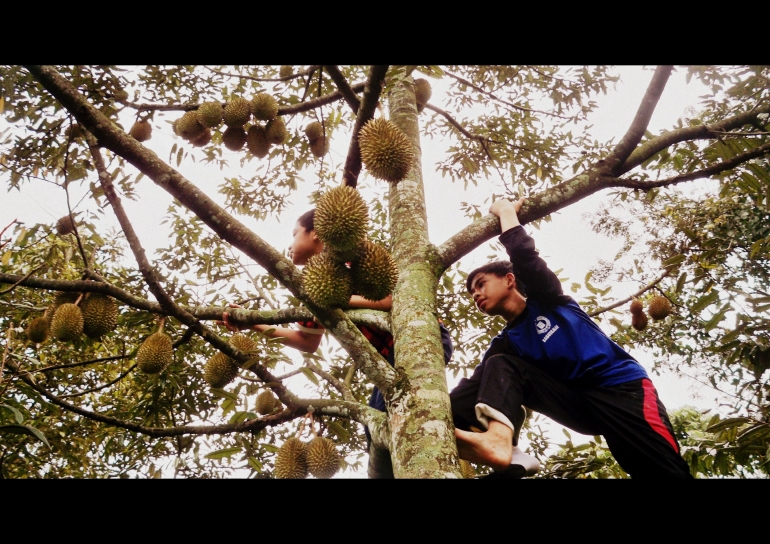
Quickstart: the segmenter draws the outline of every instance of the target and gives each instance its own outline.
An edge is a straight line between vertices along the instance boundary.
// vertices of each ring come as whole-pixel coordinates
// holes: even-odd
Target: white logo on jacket
[[[557,325],[551,328],[551,324],[549,319],[543,316],[538,316],[535,320],[535,326],[537,330],[538,334],[545,334],[542,340],[545,343],[555,332],[559,330],[559,326]]]

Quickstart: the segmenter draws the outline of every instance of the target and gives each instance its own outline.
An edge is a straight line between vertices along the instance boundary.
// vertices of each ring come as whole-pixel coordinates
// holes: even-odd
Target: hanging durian
[[[332,477],[339,471],[340,465],[340,457],[335,445],[330,439],[318,436],[311,440],[307,446],[306,455],[307,466],[310,473],[317,478],[322,479],[327,479]]]
[[[357,189],[347,186],[338,186],[326,192],[318,201],[314,217],[314,225],[316,233],[321,241],[333,250],[344,251],[355,248],[364,240],[367,232],[369,218],[368,207]]]
[[[326,252],[310,257],[305,267],[302,277],[302,285],[308,296],[314,304],[327,309],[345,306],[349,301],[352,291],[350,272],[345,265],[335,260]]]
[[[361,160],[369,172],[376,178],[395,183],[404,179],[413,165],[415,156],[412,144],[405,134],[394,124],[385,118],[378,118],[368,121],[359,134],[359,144],[361,152]]]
[[[281,446],[277,453],[274,469],[274,474],[277,479],[303,479],[307,477],[308,473],[307,459],[306,456],[307,445],[296,437],[291,437]]]
[[[173,360],[173,343],[170,337],[160,330],[151,335],[142,343],[137,352],[136,359],[137,365],[140,371],[149,374],[157,374],[164,370]]]
[[[83,332],[89,337],[93,339],[98,339],[105,334],[114,330],[117,326],[118,308],[115,300],[111,297],[95,293],[90,293],[82,302],[81,307],[84,321]]]

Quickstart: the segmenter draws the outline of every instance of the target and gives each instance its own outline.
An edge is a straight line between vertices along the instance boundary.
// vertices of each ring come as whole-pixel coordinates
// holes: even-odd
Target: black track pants
[[[476,368],[472,376],[462,380],[450,394],[455,427],[469,431],[471,425],[483,428],[475,415],[475,405],[482,402],[501,412],[514,422],[522,404],[581,434],[603,436],[616,460],[624,470],[634,478],[691,478],[689,468],[681,456],[666,410],[649,378],[608,387],[599,387],[587,384],[558,380],[535,366],[517,357],[506,354],[498,354],[490,357]]]

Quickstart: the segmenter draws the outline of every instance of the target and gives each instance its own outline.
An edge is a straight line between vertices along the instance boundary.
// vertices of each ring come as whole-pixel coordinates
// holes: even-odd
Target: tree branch
[[[337,101],[343,99],[342,92],[336,91],[327,95],[293,105],[279,107],[278,114],[280,116],[304,112],[312,110],[317,108]],[[139,112],[146,111],[185,111],[196,110],[201,105],[197,103],[189,103],[180,105],[158,104],[138,104],[126,103]],[[351,86],[351,89],[355,92],[359,92],[363,91],[365,87],[365,83],[359,83]]]
[[[673,66],[659,66],[656,70],[641,102],[631,126],[618,144],[606,160],[612,171],[616,173],[640,142],[646,131],[650,120],[673,69]]]
[[[337,87],[340,93],[348,105],[354,113],[357,113],[360,105],[360,101],[356,94],[337,66],[333,65],[324,65],[323,67]]]
[[[759,114],[770,112],[770,103],[754,108],[750,111],[738,114],[722,121],[708,125],[699,125],[677,129],[661,135],[646,142],[635,149],[621,167],[616,175],[627,172],[644,162],[662,150],[676,143],[692,140],[712,138],[714,134],[729,131],[751,123],[756,120]]]
[[[130,368],[120,375],[115,379],[105,384],[80,392],[63,395],[60,398],[64,399],[73,397],[82,396],[89,393],[98,391],[106,388],[116,383],[122,379],[130,373],[138,365],[134,364]]]
[[[200,426],[177,426],[168,428],[150,427],[133,423],[87,410],[67,402],[36,383],[28,373],[20,370],[18,365],[8,360],[8,365],[17,377],[54,404],[66,410],[80,415],[92,420],[154,437],[169,437],[187,435],[203,435],[226,434],[238,432],[255,432],[270,426],[278,426],[308,413],[319,413],[325,415],[350,418],[365,424],[371,420],[376,422],[378,411],[354,402],[328,400],[324,399],[297,399],[292,408],[288,408],[280,413],[231,424]]]
[[[627,297],[608,306],[604,307],[588,312],[588,316],[594,317],[600,314],[618,307],[641,295],[655,286],[666,277],[670,275],[670,270],[666,270],[662,275],[635,293]]]
[[[364,93],[358,110],[355,124],[352,132],[347,156],[343,172],[343,179],[342,184],[352,187],[356,187],[361,168],[361,160],[358,136],[361,129],[367,122],[373,118],[379,100],[388,66],[384,65],[374,65],[370,67],[364,89]]]
[[[259,78],[252,76],[224,72],[208,67],[206,69],[218,75],[260,82],[279,82],[286,81],[307,75],[311,75],[315,70],[319,68],[319,65],[312,65],[303,72],[299,72],[290,76],[279,78]]]
[[[550,116],[567,120],[572,118],[545,111],[520,106],[506,101],[498,97],[492,93],[476,85],[460,76],[444,70],[445,74],[455,79],[461,83],[472,88],[477,91],[505,105],[517,110],[530,113],[538,113]]]
[[[479,141],[483,146],[483,142],[496,143],[494,144],[505,145],[513,149],[517,149],[531,151],[531,148],[516,145],[506,141],[496,140],[472,134],[467,130],[447,112],[429,103],[425,104],[425,108],[433,111],[445,117],[449,123],[465,136],[469,139]]]
[[[614,178],[609,180],[613,186],[644,190],[673,185],[684,182],[711,176],[731,169],[752,159],[765,155],[770,154],[770,142],[747,152],[739,154],[732,158],[722,162],[703,169],[665,179],[653,181],[643,181],[630,179]]]

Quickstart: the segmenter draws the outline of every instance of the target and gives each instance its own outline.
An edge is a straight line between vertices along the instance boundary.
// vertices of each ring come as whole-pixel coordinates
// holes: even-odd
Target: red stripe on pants
[[[643,379],[642,382],[644,393],[644,397],[643,408],[645,420],[649,423],[653,430],[662,436],[665,440],[669,442],[673,449],[678,453],[677,443],[667,427],[662,422],[658,409],[657,394],[652,382],[648,379]]]

